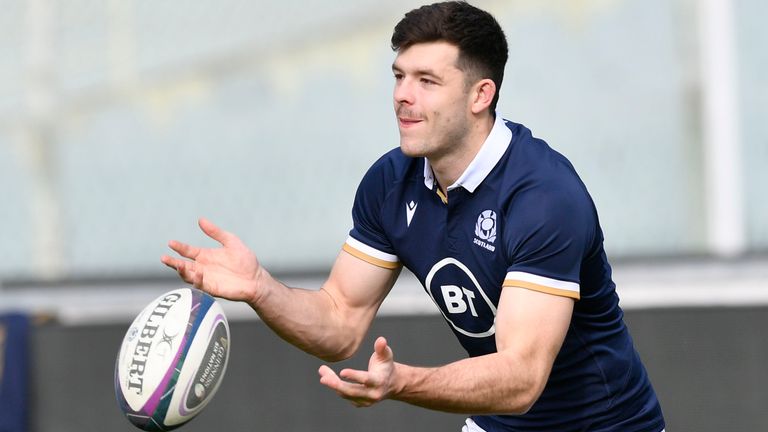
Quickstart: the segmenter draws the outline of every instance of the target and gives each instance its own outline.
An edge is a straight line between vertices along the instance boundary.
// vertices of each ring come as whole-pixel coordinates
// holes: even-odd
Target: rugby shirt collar
[[[506,125],[501,117],[497,112],[495,121],[491,131],[475,157],[456,182],[446,189],[450,191],[461,186],[472,194],[496,165],[503,155],[508,147],[512,137],[511,131]],[[424,158],[424,178],[425,186],[432,190],[436,182],[431,166],[428,159]]]

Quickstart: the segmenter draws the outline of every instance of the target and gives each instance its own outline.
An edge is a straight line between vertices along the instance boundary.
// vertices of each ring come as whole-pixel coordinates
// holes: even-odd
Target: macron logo
[[[409,202],[411,203],[406,203],[407,226],[410,226],[410,224],[414,215],[418,204],[413,201]]]

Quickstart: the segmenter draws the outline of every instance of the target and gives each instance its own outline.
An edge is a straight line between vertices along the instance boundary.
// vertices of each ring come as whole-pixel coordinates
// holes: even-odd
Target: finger
[[[195,259],[199,254],[201,249],[198,247],[192,246],[175,240],[171,240],[168,244],[169,247],[180,255],[187,258],[191,259]]]
[[[321,377],[320,383],[334,390],[341,397],[353,401],[361,402],[364,399],[369,399],[367,395],[368,388],[360,384],[342,380],[333,370],[323,364],[318,371]]]
[[[331,368],[325,365],[323,365],[319,368],[318,372],[320,376],[320,383],[326,386],[335,390],[341,380]]]
[[[339,396],[345,399],[353,401],[370,401],[373,399],[370,395],[371,390],[367,387],[356,383],[350,383],[339,379],[338,386],[334,389]]]
[[[165,255],[161,257],[161,261],[170,268],[175,270],[179,275],[179,276],[184,282],[195,285],[197,276],[197,273],[194,268],[194,263],[187,261],[185,261]]]
[[[178,262],[182,261],[167,255],[163,255],[160,259],[162,263],[172,269],[177,270],[178,266]]]
[[[195,271],[193,265],[188,262],[183,262],[177,267],[177,271],[182,280],[189,284],[195,285]]]
[[[340,378],[348,382],[364,385],[368,386],[367,385],[371,384],[370,374],[366,371],[355,370],[351,369],[343,369],[339,374]]]
[[[318,370],[319,375],[322,377],[328,375],[335,375],[335,373],[331,368],[326,365],[321,365],[319,369]]]
[[[216,225],[212,222],[204,218],[200,218],[198,222],[200,228],[206,235],[220,243],[223,246],[227,246],[232,240],[234,236],[226,231],[223,230]]]
[[[178,272],[181,277],[187,282],[187,275],[193,271],[192,267],[193,263],[192,262],[183,260],[166,255],[161,256],[161,262],[170,268]]]
[[[349,384],[344,382],[334,371],[327,366],[323,365],[318,371],[320,378],[320,383],[333,390],[341,397],[349,400],[359,406],[354,397],[349,394],[350,389]]]

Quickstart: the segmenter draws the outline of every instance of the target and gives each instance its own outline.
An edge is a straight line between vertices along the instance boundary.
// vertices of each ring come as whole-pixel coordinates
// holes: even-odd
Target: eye
[[[436,82],[428,78],[421,78],[420,81],[423,85],[429,86],[437,84]]]
[[[393,74],[396,81],[399,81],[403,79],[404,75],[402,73],[396,72]]]

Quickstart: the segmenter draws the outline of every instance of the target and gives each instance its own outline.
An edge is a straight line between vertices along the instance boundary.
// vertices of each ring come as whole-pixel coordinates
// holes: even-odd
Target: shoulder
[[[505,121],[512,132],[512,139],[504,162],[502,190],[506,192],[509,205],[516,202],[510,198],[522,199],[526,197],[538,200],[572,201],[581,202],[591,205],[591,199],[584,184],[571,163],[565,156],[555,150],[544,140],[534,136],[529,128],[513,122]]]
[[[407,157],[399,147],[391,150],[386,153],[373,163],[364,176],[360,184],[360,188],[366,188],[387,189],[400,182],[414,175],[420,165],[422,167],[420,159]]]
[[[390,150],[385,153],[371,165],[369,171],[378,171],[385,172],[391,175],[396,175],[400,173],[416,160],[405,155],[399,147],[397,147]]]
[[[543,139],[534,136],[531,130],[522,125],[507,121],[507,125],[512,132],[512,139],[510,143],[508,162],[517,173],[528,175],[543,179],[578,180],[578,176],[572,164],[565,156],[554,149]]]
[[[585,186],[570,161],[564,156],[549,146],[545,141],[534,136],[527,127],[511,122],[506,122],[513,135],[505,160],[501,190],[502,205],[508,217],[516,221],[514,226],[520,230],[527,231],[544,228],[560,230],[569,227],[590,232],[597,220],[596,211],[592,200]]]

